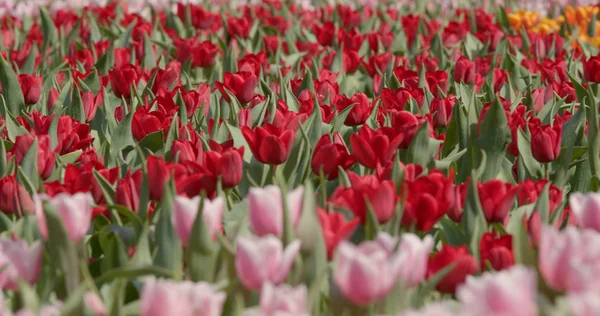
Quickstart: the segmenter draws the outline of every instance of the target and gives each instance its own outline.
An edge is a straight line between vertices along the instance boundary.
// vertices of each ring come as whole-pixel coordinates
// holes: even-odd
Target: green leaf
[[[43,49],[49,46],[47,45],[54,46],[59,43],[59,37],[57,28],[49,14],[46,8],[40,7],[41,26],[44,36],[44,40],[42,45]]]
[[[134,145],[135,143],[132,132],[132,127],[131,127],[134,111],[130,111],[123,119],[118,125],[113,135],[112,134],[111,152],[113,156],[117,156],[120,151],[126,147],[130,145]]]
[[[165,278],[173,278],[174,274],[170,270],[157,266],[144,266],[142,267],[122,267],[110,270],[103,274],[95,280],[96,285],[99,287],[104,284],[112,281],[118,279],[125,279],[129,280],[135,278],[143,276],[151,275],[156,277]]]
[[[2,94],[4,97],[6,104],[6,106],[11,114],[18,116],[21,114],[21,109],[25,108],[24,98],[18,78],[8,62],[0,54],[0,86],[2,86]],[[6,113],[2,113],[2,115],[5,119],[7,117]]]
[[[143,65],[145,69],[152,69],[156,67],[156,60],[155,53],[152,46],[152,42],[147,33],[144,33],[144,54]]]
[[[138,144],[141,148],[150,150],[152,152],[156,154],[156,153],[160,153],[164,148],[163,148],[165,144],[164,141],[164,136],[163,131],[159,131],[152,133],[145,136]]]
[[[179,278],[180,276],[182,252],[181,244],[173,226],[171,217],[175,191],[171,182],[169,185],[165,185],[163,196],[160,203],[160,207],[158,221],[156,225],[156,239],[157,251],[155,260],[155,264],[168,270],[174,275]]]
[[[413,139],[405,153],[403,161],[405,163],[410,163],[417,164],[421,165],[425,167],[429,166],[433,163],[435,155],[437,152],[437,145],[433,146],[431,145],[437,143],[437,141],[430,139],[429,134],[428,125],[427,121],[420,126],[415,135]]]
[[[546,225],[550,223],[550,214],[549,195],[550,181],[544,187],[539,196],[535,204],[535,209],[539,213],[542,225]]]
[[[60,271],[64,280],[67,294],[73,293],[77,287],[80,279],[77,253],[75,247],[70,238],[63,224],[63,220],[52,206],[46,204],[45,211],[45,218],[48,234],[48,238],[44,245],[44,249],[47,249],[52,259],[49,263]]]
[[[73,95],[72,98],[72,102],[69,107],[69,115],[79,122],[84,123],[86,122],[85,113],[83,102],[81,96],[81,91],[77,85],[74,85]]]
[[[480,203],[477,186],[478,180],[475,172],[473,172],[469,184],[462,220],[462,227],[464,228],[469,239],[469,248],[472,254],[476,259],[479,264],[480,261],[479,245],[481,237],[487,230],[487,222]]]
[[[103,177],[96,169],[93,169],[93,175],[102,192],[105,199],[108,205],[109,204],[110,205],[115,203],[115,190],[110,182]]]
[[[199,204],[198,209],[190,235],[187,251],[188,267],[191,280],[195,282],[201,281],[214,282],[217,252],[213,244],[210,234],[203,217],[204,199],[203,197]]]
[[[29,149],[23,159],[21,163],[21,167],[23,170],[24,174],[33,184],[34,188],[38,188],[40,183],[40,179],[38,171],[38,140],[39,139],[35,138]]]
[[[481,180],[485,181],[496,178],[496,177],[500,171],[502,161],[505,155],[506,149],[511,140],[511,133],[507,123],[506,115],[502,106],[498,98],[497,97],[488,110],[485,116],[480,129],[480,135],[477,141],[477,146],[486,152],[487,163]]]

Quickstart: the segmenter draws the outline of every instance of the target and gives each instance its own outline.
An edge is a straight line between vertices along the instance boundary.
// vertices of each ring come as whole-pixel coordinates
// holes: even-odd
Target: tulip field
[[[56,315],[231,316],[362,316],[366,315],[433,316],[600,316],[600,6],[584,0],[485,0],[377,1],[277,0],[227,1],[179,0],[0,0],[0,316]]]

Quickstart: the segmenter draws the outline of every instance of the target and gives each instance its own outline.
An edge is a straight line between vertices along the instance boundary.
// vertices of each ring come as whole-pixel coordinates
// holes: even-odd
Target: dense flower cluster
[[[415,315],[600,315],[600,175],[600,36],[597,18],[600,8],[580,1],[533,1],[520,9],[502,1],[484,1],[479,7],[458,1],[358,1],[342,4],[325,1],[97,1],[9,0],[0,5],[0,315]]]

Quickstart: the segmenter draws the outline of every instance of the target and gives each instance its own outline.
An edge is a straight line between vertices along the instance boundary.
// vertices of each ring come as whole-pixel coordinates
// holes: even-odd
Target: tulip
[[[0,266],[2,266],[0,273],[0,288],[4,289],[15,290],[19,289],[18,281],[22,280],[30,284],[34,284],[38,279],[41,271],[42,255],[42,244],[38,242],[34,245],[30,247],[24,240],[4,238],[0,240]]]
[[[38,135],[37,162],[38,172],[42,178],[46,179],[49,178],[54,170],[55,164],[55,152],[57,151],[50,148],[50,137],[47,135]],[[15,142],[13,148],[8,152],[15,156],[15,162],[20,165],[27,154],[30,151],[35,139],[35,137],[31,135],[20,135],[15,137]]]
[[[94,316],[104,316],[108,315],[108,313],[105,306],[101,299],[96,293],[92,292],[87,292],[84,296],[84,303],[86,307],[86,308],[90,310]]]
[[[169,181],[170,176],[170,172],[168,167],[163,158],[152,155],[150,155],[147,160],[148,172],[148,182],[150,186],[149,190],[151,199],[160,200],[162,197],[165,184]]]
[[[258,79],[256,75],[250,72],[245,71],[241,71],[237,73],[225,73],[223,82],[218,82],[214,83],[221,93],[223,97],[227,102],[231,102],[229,94],[224,90],[226,89],[230,92],[243,104],[247,103],[252,100],[255,94],[254,91],[258,84]]]
[[[296,135],[294,131],[283,127],[279,127],[269,123],[265,123],[263,127],[257,127],[253,130],[246,126],[241,127],[242,133],[248,144],[256,160],[265,164],[278,165],[286,161],[291,151]]]
[[[475,81],[475,75],[476,73],[475,68],[475,64],[466,57],[462,56],[455,62],[454,73],[454,81],[458,83],[473,84]]]
[[[506,269],[514,264],[514,255],[512,249],[512,235],[505,235],[496,239],[493,234],[488,232],[481,237],[480,244],[480,253],[481,269],[486,271],[486,264],[489,263],[492,268],[497,271]]]
[[[546,125],[542,125],[539,119],[535,118],[530,121],[529,126],[531,133],[531,148],[533,156],[536,160],[542,163],[546,163],[551,162],[557,159],[560,153],[562,134],[562,127],[556,124],[554,126]]]
[[[598,289],[600,285],[600,280],[596,277],[600,272],[600,233],[592,230],[578,230],[573,227],[567,227],[564,231],[559,231],[552,227],[547,226],[543,226],[541,234],[539,250],[539,269],[547,284],[557,290],[565,290],[571,292],[582,292],[588,289]]]
[[[6,176],[0,179],[0,211],[6,214],[16,214],[20,216],[27,214],[32,214],[34,210],[34,204],[30,195],[20,183],[17,183],[15,176]]]
[[[570,194],[569,202],[572,211],[575,216],[580,227],[586,229],[592,229],[600,232],[600,194],[592,192],[587,194],[577,193]]]
[[[504,183],[503,181],[494,179],[484,183],[477,183],[479,197],[484,214],[488,222],[503,222],[507,216],[514,202],[515,197],[519,188],[518,186],[513,186],[509,183]]]
[[[94,97],[93,93],[89,91],[85,91],[81,97],[82,101],[84,110],[86,122],[91,122],[95,116],[97,111],[98,107],[103,104],[104,100],[103,92],[101,91]]]
[[[178,83],[180,78],[180,69],[177,67],[172,67],[165,70],[163,69],[157,69],[156,76],[154,82],[152,86],[152,92],[156,94],[160,89],[166,90],[170,90],[173,85]]]
[[[40,232],[45,239],[48,239],[48,229],[46,223],[45,213],[42,206],[42,202],[45,201],[51,205],[57,212],[71,240],[76,243],[82,240],[89,229],[91,223],[93,207],[92,206],[93,198],[90,193],[78,193],[72,194],[64,193],[60,193],[52,197],[45,195],[38,195],[34,196],[35,210],[39,226]]]
[[[131,96],[131,86],[134,85],[134,89],[137,84],[141,78],[138,69],[134,66],[130,64],[127,64],[120,67],[116,67],[109,71],[109,80],[111,84],[113,92],[116,97],[129,99]]]
[[[350,136],[350,143],[356,157],[357,162],[366,167],[374,170],[378,165],[383,165],[391,159],[403,140],[403,134],[393,135],[390,133],[391,129],[383,128],[372,130],[369,126],[365,125],[356,133],[355,133]]]
[[[434,98],[431,102],[430,107],[430,112],[433,113],[433,121],[435,127],[447,127],[451,121],[452,115],[452,111],[453,107],[456,102],[456,98],[452,97],[448,97],[445,99]]]
[[[406,285],[415,286],[425,277],[427,258],[433,246],[433,240],[430,236],[421,242],[417,236],[410,234],[402,238],[398,251],[394,250],[396,241],[390,236],[385,233],[380,233],[375,241],[367,241],[356,246],[347,241],[341,241],[336,254],[334,280],[344,296],[356,305],[363,306],[382,299],[392,291],[400,278]]]
[[[402,312],[399,316],[456,316],[461,315],[453,309],[451,305],[445,302],[433,302],[435,303],[430,303],[426,305],[422,308],[418,310],[407,310]]]
[[[264,284],[271,283],[278,285],[284,282],[300,249],[300,241],[296,240],[291,243],[284,249],[281,241],[274,236],[269,235],[260,238],[248,237],[241,237],[238,239],[237,250],[235,260],[235,265],[238,277],[245,287],[252,290],[258,290],[262,288]]]
[[[537,295],[537,276],[535,270],[522,266],[516,266],[507,270],[495,273],[487,272],[478,277],[468,276],[465,283],[457,289],[457,298],[462,304],[463,308],[471,315],[479,315],[502,316],[506,315],[523,316],[534,316],[538,315],[537,305],[536,301]]]
[[[180,89],[180,92],[185,105],[188,118],[192,118],[197,109],[202,106],[203,110],[204,116],[207,117],[209,113],[210,103],[210,86],[207,84],[202,84],[198,86],[197,91],[185,91],[184,89]]]
[[[387,88],[383,88],[382,93],[382,105],[384,109],[388,110],[403,111],[404,107],[412,100],[416,102],[419,108],[422,106],[424,99],[424,90],[421,88],[400,88],[396,90],[389,89]]]
[[[437,285],[437,289],[441,292],[448,293],[455,293],[457,286],[465,281],[468,275],[472,275],[478,271],[478,266],[474,257],[469,254],[465,244],[456,248],[446,244],[442,248],[439,252],[429,259],[428,270],[428,276],[429,278],[433,276],[448,265],[453,264],[452,268],[440,281]]]
[[[345,125],[350,126],[358,126],[364,124],[370,116],[373,109],[372,105],[367,96],[363,93],[356,93],[350,99],[344,95],[340,95],[336,98],[335,105],[338,112],[341,112],[349,106],[354,105],[348,114],[344,122]]]
[[[229,17],[227,20],[227,26],[226,24],[228,34],[233,37],[238,37],[244,39],[248,38],[250,34],[251,23],[249,19],[245,17],[235,18],[237,17]]]
[[[177,158],[177,162],[193,162],[201,164],[203,163],[203,151],[202,146],[195,146],[192,142],[188,141],[174,140],[172,144],[171,150],[171,154],[173,159]]]
[[[340,186],[335,190],[331,197],[332,204],[351,210],[356,217],[360,218],[362,223],[366,223],[367,215],[367,202],[369,203],[376,217],[380,223],[384,223],[390,220],[394,216],[396,207],[396,202],[395,183],[389,180],[380,180],[374,175],[367,175],[361,178],[353,172],[348,172],[348,176],[351,183],[351,187],[347,187]]]
[[[329,259],[332,259],[335,251],[339,243],[349,237],[357,226],[359,222],[358,217],[350,221],[346,221],[344,217],[341,213],[335,212],[328,213],[320,208],[318,212],[319,219]]]
[[[137,109],[133,116],[131,128],[132,133],[135,140],[139,142],[144,138],[150,134],[163,130],[168,130],[171,124],[169,118],[163,112],[159,111],[150,111],[149,107],[143,106]],[[158,99],[162,97],[157,97]]]
[[[243,175],[243,163],[244,147],[234,148],[233,146],[220,151],[211,151],[205,152],[204,159],[206,168],[212,171],[215,178],[220,177],[223,188],[228,189],[233,188],[239,184]]]
[[[139,196],[141,188],[142,174],[138,168],[138,172],[136,172],[132,175],[124,177],[118,180],[115,192],[115,203],[122,205],[135,212],[137,212],[140,206],[140,201]]]
[[[593,56],[588,59],[582,61],[583,67],[584,79],[592,83],[600,83],[600,56]]]
[[[307,289],[305,285],[300,285],[294,288],[286,284],[281,285],[276,287],[269,283],[266,283],[263,287],[261,291],[260,301],[258,310],[251,310],[246,313],[246,316],[275,316],[279,315],[300,316],[306,316],[310,315],[307,311]]]
[[[598,290],[591,290],[581,293],[570,293],[566,298],[566,302],[569,308],[569,316],[591,316],[600,315],[600,302],[598,299],[599,295]]]
[[[407,190],[405,207],[402,219],[402,225],[406,227],[414,226],[424,232],[430,231],[438,220],[442,217],[455,205],[456,193],[452,183],[452,178],[448,178],[440,172],[433,170],[429,175],[419,177],[413,181],[406,182]]]
[[[191,199],[181,196],[177,196],[174,201],[172,220],[176,232],[184,247],[188,245],[190,235],[192,231],[199,207],[201,199],[201,197],[197,196]],[[222,216],[224,208],[224,200],[220,196],[213,200],[205,199],[203,200],[202,219],[207,228],[210,235],[213,241],[216,240],[217,236],[221,231],[222,227]]]
[[[217,316],[221,315],[224,303],[226,299],[226,294],[217,290],[210,284],[204,282],[194,283],[189,281],[177,282],[170,280],[159,280],[146,281],[140,299],[140,316],[158,316],[167,315],[190,316]]]
[[[47,106],[48,112],[51,112],[58,100],[60,94],[59,92],[56,88],[52,88],[49,92],[48,95]]]
[[[209,40],[206,40],[196,45],[191,53],[192,63],[192,67],[209,68],[214,66],[216,59],[217,55],[220,51],[220,48]]]
[[[439,89],[444,93],[446,93],[449,84],[448,81],[448,73],[443,70],[438,70],[431,72],[427,72],[426,77],[426,81],[429,89],[435,97],[440,97]]]
[[[345,170],[354,164],[355,160],[354,155],[350,155],[340,135],[337,133],[332,136],[328,134],[323,135],[316,144],[313,152],[311,164],[311,170],[318,176],[322,171],[328,181],[338,178],[338,168],[340,167]]]
[[[39,76],[33,76],[26,74],[21,74],[18,78],[24,98],[25,104],[28,105],[32,105],[36,104],[39,100],[41,96],[42,90],[42,78]]]
[[[280,237],[283,233],[283,227],[284,209],[282,199],[282,195],[279,187],[273,185],[269,185],[263,188],[250,188],[248,195],[248,210],[250,226],[253,232],[260,236],[264,236],[270,234]],[[287,193],[285,200],[292,225],[296,226],[300,220],[302,207],[304,190],[303,187],[299,187]]]

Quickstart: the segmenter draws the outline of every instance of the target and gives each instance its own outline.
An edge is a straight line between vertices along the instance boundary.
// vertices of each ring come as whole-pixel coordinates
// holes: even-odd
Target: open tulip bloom
[[[277,0],[254,1],[122,0],[0,0],[0,315],[204,315],[288,315],[583,316],[600,315],[600,25],[600,6],[588,1],[454,1],[362,0],[340,1]]]

